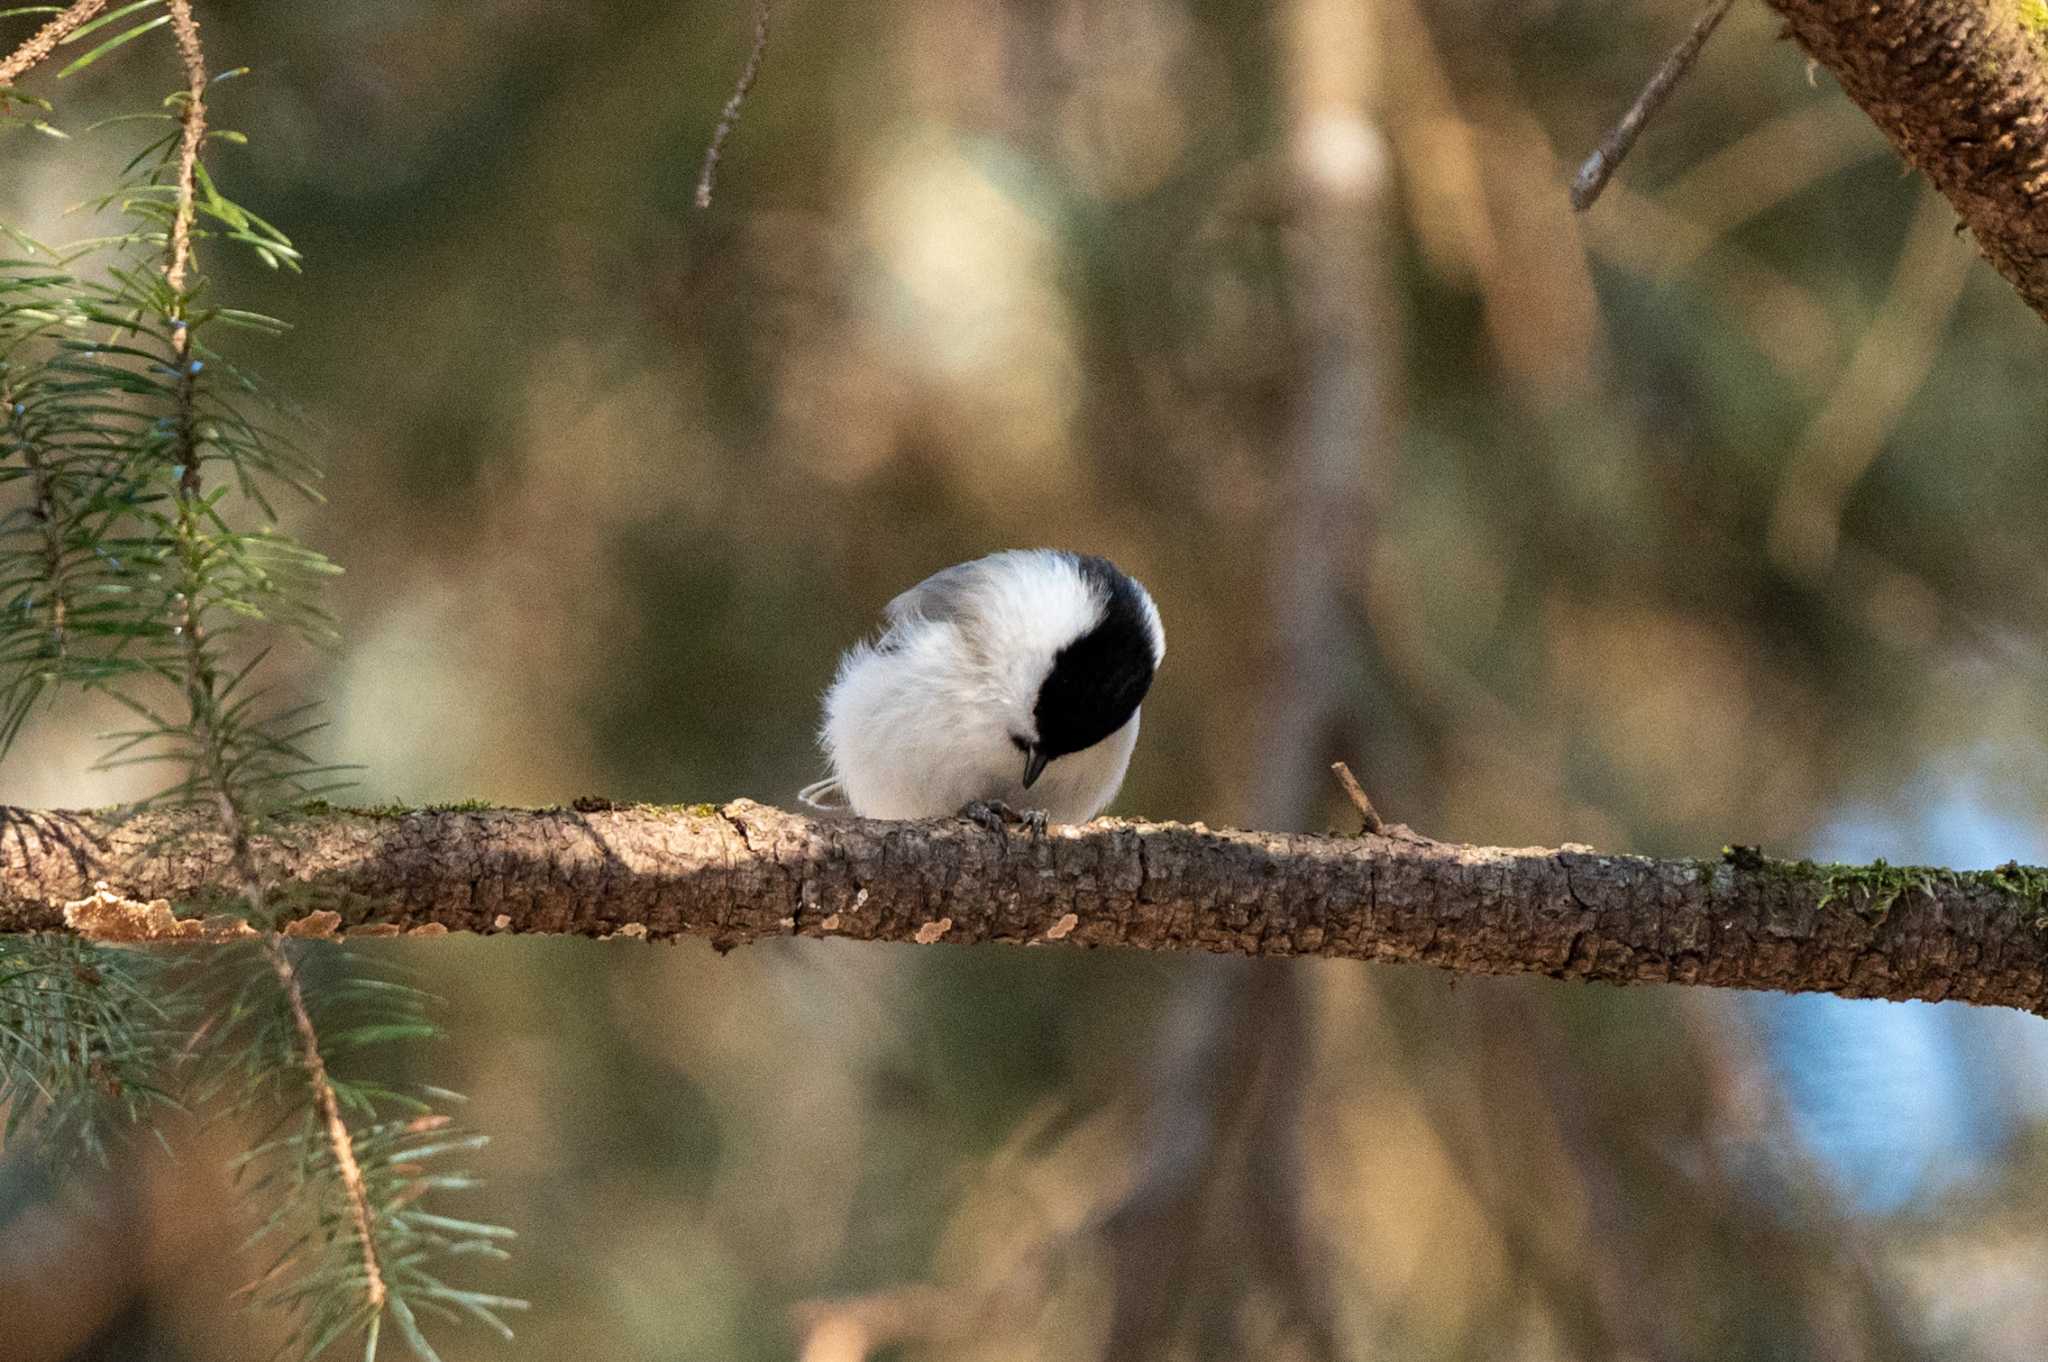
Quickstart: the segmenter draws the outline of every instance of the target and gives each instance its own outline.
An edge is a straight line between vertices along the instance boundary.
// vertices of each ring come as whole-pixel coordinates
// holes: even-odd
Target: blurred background
[[[1706,855],[1741,842],[1781,855],[1979,865],[2048,859],[2047,332],[1956,232],[1954,216],[1757,6],[1740,6],[1592,213],[1568,211],[1569,174],[1695,17],[1690,0],[986,0],[785,0],[708,213],[691,205],[701,155],[752,37],[746,4],[349,1],[290,7],[201,3],[212,66],[256,68],[211,101],[252,143],[214,152],[214,175],[303,248],[303,277],[214,250],[215,296],[297,324],[243,356],[306,407],[331,470],[327,504],[287,512],[297,532],[341,561],[342,649],[285,664],[331,710],[330,753],[365,765],[359,800],[757,799],[784,804],[817,772],[816,696],[890,595],[938,567],[1008,545],[1103,551],[1149,585],[1171,640],[1119,812],[1290,829],[1356,826],[1325,767],[1347,759],[1386,814],[1444,839]],[[446,1358],[601,1358],[2032,1359],[2048,1354],[2048,1025],[2015,1012],[1475,979],[1364,965],[799,942],[741,950],[512,939],[392,945],[446,1000],[450,1040],[418,1056],[416,1077],[471,1093],[487,1186],[444,1208],[517,1227],[518,1258],[473,1283],[535,1301],[516,1344],[443,1332]],[[87,1190],[0,1195],[0,1259],[15,1280],[9,1358],[267,1358],[279,1332],[224,1305],[249,1219],[213,1175],[228,1142]],[[0,144],[0,220],[58,240],[130,145],[117,133]],[[89,770],[106,716],[76,702],[39,722],[0,768],[0,803],[93,806],[137,791]],[[72,130],[176,88],[169,44],[141,41],[66,82],[31,78]]]

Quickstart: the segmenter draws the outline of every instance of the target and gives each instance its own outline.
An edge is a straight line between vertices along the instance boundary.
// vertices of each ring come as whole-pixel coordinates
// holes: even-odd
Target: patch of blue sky
[[[1898,1210],[1978,1176],[1999,1157],[2019,1125],[2048,1113],[2048,1020],[2003,1009],[1844,999],[1830,995],[1760,996],[1754,1002],[1790,1117],[1799,1135],[1853,1207],[1873,1214]],[[1814,859],[1859,862],[1875,859],[1966,868],[1993,866],[2012,859],[2040,863],[2045,845],[2040,822],[2012,816],[2011,809],[2034,807],[2034,792],[2007,791],[1997,774],[2004,761],[1963,759],[1925,777],[1892,806],[1846,809],[1808,849]]]

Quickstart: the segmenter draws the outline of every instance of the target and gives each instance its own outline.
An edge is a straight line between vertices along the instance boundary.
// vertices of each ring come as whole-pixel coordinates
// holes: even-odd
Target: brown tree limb
[[[1294,835],[1115,820],[1002,837],[968,821],[822,821],[744,801],[690,810],[608,805],[568,810],[325,811],[300,815],[253,838],[278,904],[319,935],[492,931],[705,938],[720,949],[782,935],[917,942],[1046,942],[1267,956],[1304,954],[1430,964],[1455,971],[1963,1001],[2048,1013],[2048,872],[2015,866],[1976,872],[1777,863],[1743,848],[1703,862],[1602,854],[1585,847],[1503,849],[1434,842],[1398,826],[1364,837]],[[151,900],[218,909],[233,878],[233,844],[203,812],[143,815],[119,822],[105,815],[0,808],[0,933],[66,930],[66,904],[91,899],[97,880],[145,913]]]
[[[1982,252],[2036,312],[2048,319],[2048,18],[2038,6],[2009,0],[1767,0],[1805,51],[1830,72],[1911,165],[1927,174],[1971,230]]]
[[[972,821],[827,821],[741,801],[686,811],[641,805],[579,809],[306,813],[254,838],[278,903],[325,934],[497,932],[706,938],[721,949],[776,935],[912,942],[1039,942],[1418,963],[1469,973],[1945,999],[2048,1013],[2048,871],[2020,866],[1966,872],[1780,862],[1740,849],[1716,860],[1662,860],[1564,848],[1495,848],[1429,841],[1398,825],[1375,837],[1302,836],[1107,819],[1042,837],[992,834]],[[118,821],[105,815],[0,809],[0,932],[66,931],[66,903],[88,900],[100,880],[124,899],[218,908],[233,877],[233,845],[205,813],[159,813]]]

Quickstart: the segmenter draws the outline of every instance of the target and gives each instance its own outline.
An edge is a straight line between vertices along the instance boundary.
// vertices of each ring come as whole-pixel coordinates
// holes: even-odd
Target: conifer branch
[[[0,363],[0,412],[5,414],[9,438],[0,449],[0,457],[18,451],[30,476],[31,515],[40,534],[43,583],[49,604],[48,625],[49,649],[60,668],[64,658],[66,619],[64,526],[58,512],[54,477],[43,450],[28,431],[24,405],[18,402],[14,386],[5,379],[5,365]],[[0,715],[0,740],[12,729]]]
[[[504,1256],[505,1229],[449,1218],[416,1203],[471,1184],[460,1171],[425,1171],[484,1143],[435,1108],[457,1097],[330,1068],[331,1057],[436,1035],[423,995],[346,952],[284,938],[321,935],[318,920],[278,926],[268,833],[278,808],[307,797],[330,772],[304,750],[306,707],[265,710],[264,688],[250,682],[280,630],[317,643],[332,635],[311,589],[330,564],[269,526],[244,532],[223,513],[227,486],[273,521],[265,485],[280,482],[313,496],[311,464],[242,409],[261,390],[208,344],[216,327],[282,325],[211,303],[198,257],[204,240],[239,240],[270,265],[296,268],[297,254],[280,231],[220,194],[202,159],[210,135],[205,56],[192,0],[160,0],[167,13],[138,23],[78,58],[66,73],[156,27],[170,25],[184,79],[158,136],[94,205],[129,217],[132,229],[63,252],[0,229],[25,249],[0,268],[0,477],[28,493],[0,522],[0,756],[40,695],[69,686],[101,689],[140,717],[104,763],[170,763],[182,771],[172,787],[115,816],[128,827],[162,816],[203,819],[227,852],[207,918],[177,920],[168,900],[138,903],[105,884],[72,906],[76,936],[0,938],[0,1101],[10,1137],[24,1130],[68,1162],[116,1116],[134,1122],[159,1081],[202,1103],[226,1092],[229,1112],[294,1127],[236,1160],[267,1213],[259,1236],[280,1248],[247,1293],[295,1316],[293,1338],[312,1357],[352,1333],[373,1362],[388,1331],[425,1362],[436,1358],[420,1319],[467,1316],[509,1337],[500,1314],[524,1303],[452,1286],[437,1276],[445,1262]],[[105,943],[203,939],[230,947],[201,955],[105,951]],[[160,1],[143,0],[51,34],[44,48],[85,37]],[[153,1017],[151,983],[159,974],[178,1011]],[[102,272],[73,271],[83,259],[104,260]],[[182,714],[159,698],[165,689],[183,698]],[[78,656],[65,646],[75,618]]]
[[[376,1248],[368,1189],[354,1150],[354,1141],[326,1071],[318,1032],[308,1011],[298,972],[287,955],[282,935],[273,931],[265,936],[265,951],[288,1002],[299,1041],[299,1052],[344,1191],[363,1264],[365,1308],[374,1315],[384,1310],[388,1292]]]
[[[41,452],[32,441],[21,439],[18,444],[31,477],[32,512],[43,537],[44,583],[49,601],[49,630],[51,647],[60,665],[64,657],[66,617],[63,528],[56,510],[52,474]],[[11,424],[19,425],[8,390],[0,385],[0,406],[8,410]]]
[[[0,63],[0,85],[13,82],[47,58],[72,33],[103,10],[108,0],[77,0],[69,8],[49,21]]]
[[[571,810],[311,811],[280,820],[258,838],[279,915],[320,936],[530,932],[653,939],[700,937],[720,949],[790,935],[931,944],[999,941],[1424,963],[1463,973],[1526,974],[1615,983],[1656,982],[2004,1005],[2048,1016],[2048,870],[2014,865],[1983,871],[1777,862],[1740,847],[1701,861],[1605,855],[1583,846],[1511,849],[1438,843],[1392,825],[1377,836],[1309,836],[1106,820],[1034,840],[955,820],[906,823],[812,819],[745,801],[699,811],[587,803]],[[200,901],[231,872],[234,851],[213,820],[175,811],[120,823],[94,815],[0,810],[0,933],[67,930],[66,902],[84,899],[101,878],[132,900]]]
[[[194,735],[192,788],[210,790],[232,850],[231,878],[256,922],[267,923],[264,875],[255,854],[240,789],[228,770],[230,742],[220,723],[219,678],[208,650],[203,606],[208,553],[197,393],[198,363],[191,358],[192,331],[185,309],[199,165],[206,125],[204,56],[190,0],[167,0],[186,81],[175,173],[175,209],[168,232],[164,277],[169,290],[172,349],[176,359],[177,540],[185,577],[179,599],[189,725]],[[265,930],[263,948],[292,1014],[298,1053],[344,1195],[361,1258],[363,1308],[373,1319],[382,1316],[389,1290],[377,1253],[369,1195],[350,1131],[323,1059],[320,1035],[307,1008],[301,981],[278,931]]]
[[[184,294],[190,262],[199,155],[207,125],[204,98],[207,79],[196,19],[189,0],[168,0],[179,55],[185,71],[187,87],[179,118],[181,129],[176,172],[176,210],[169,234],[165,277],[173,296],[173,349],[182,358],[190,353],[190,328],[184,322]]]
[[[177,1035],[162,999],[161,976],[177,962],[148,953],[110,951],[87,940],[39,936],[0,940],[0,1146],[14,1148],[16,1141],[64,1166],[84,1157],[105,1159],[125,1131],[168,1098],[160,1086]]]

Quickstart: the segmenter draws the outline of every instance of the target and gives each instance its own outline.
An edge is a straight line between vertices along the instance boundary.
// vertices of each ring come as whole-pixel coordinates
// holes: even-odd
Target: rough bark
[[[1912,165],[1928,175],[1972,231],[1982,252],[2036,312],[2048,319],[2048,10],[2035,0],[1767,0],[1806,52],[1827,69]]]
[[[1417,962],[1468,973],[1541,975],[1618,983],[1662,982],[2006,1005],[2048,1016],[2048,929],[2042,926],[2044,873],[2023,868],[1963,873],[1787,864],[1744,853],[1702,862],[1601,854],[1587,847],[1500,849],[1434,842],[1398,827],[1370,837],[1294,835],[1107,820],[1033,839],[1020,830],[1003,837],[968,821],[823,821],[744,801],[698,812],[641,806],[539,811],[326,812],[300,817],[256,840],[259,860],[307,934],[469,931],[705,938],[721,949],[781,935],[958,944],[997,941]],[[66,910],[103,880],[145,923],[150,899],[202,907],[218,899],[232,852],[200,815],[151,815],[117,823],[99,814],[0,810],[0,932],[66,930]],[[113,936],[100,912],[72,915]]]

